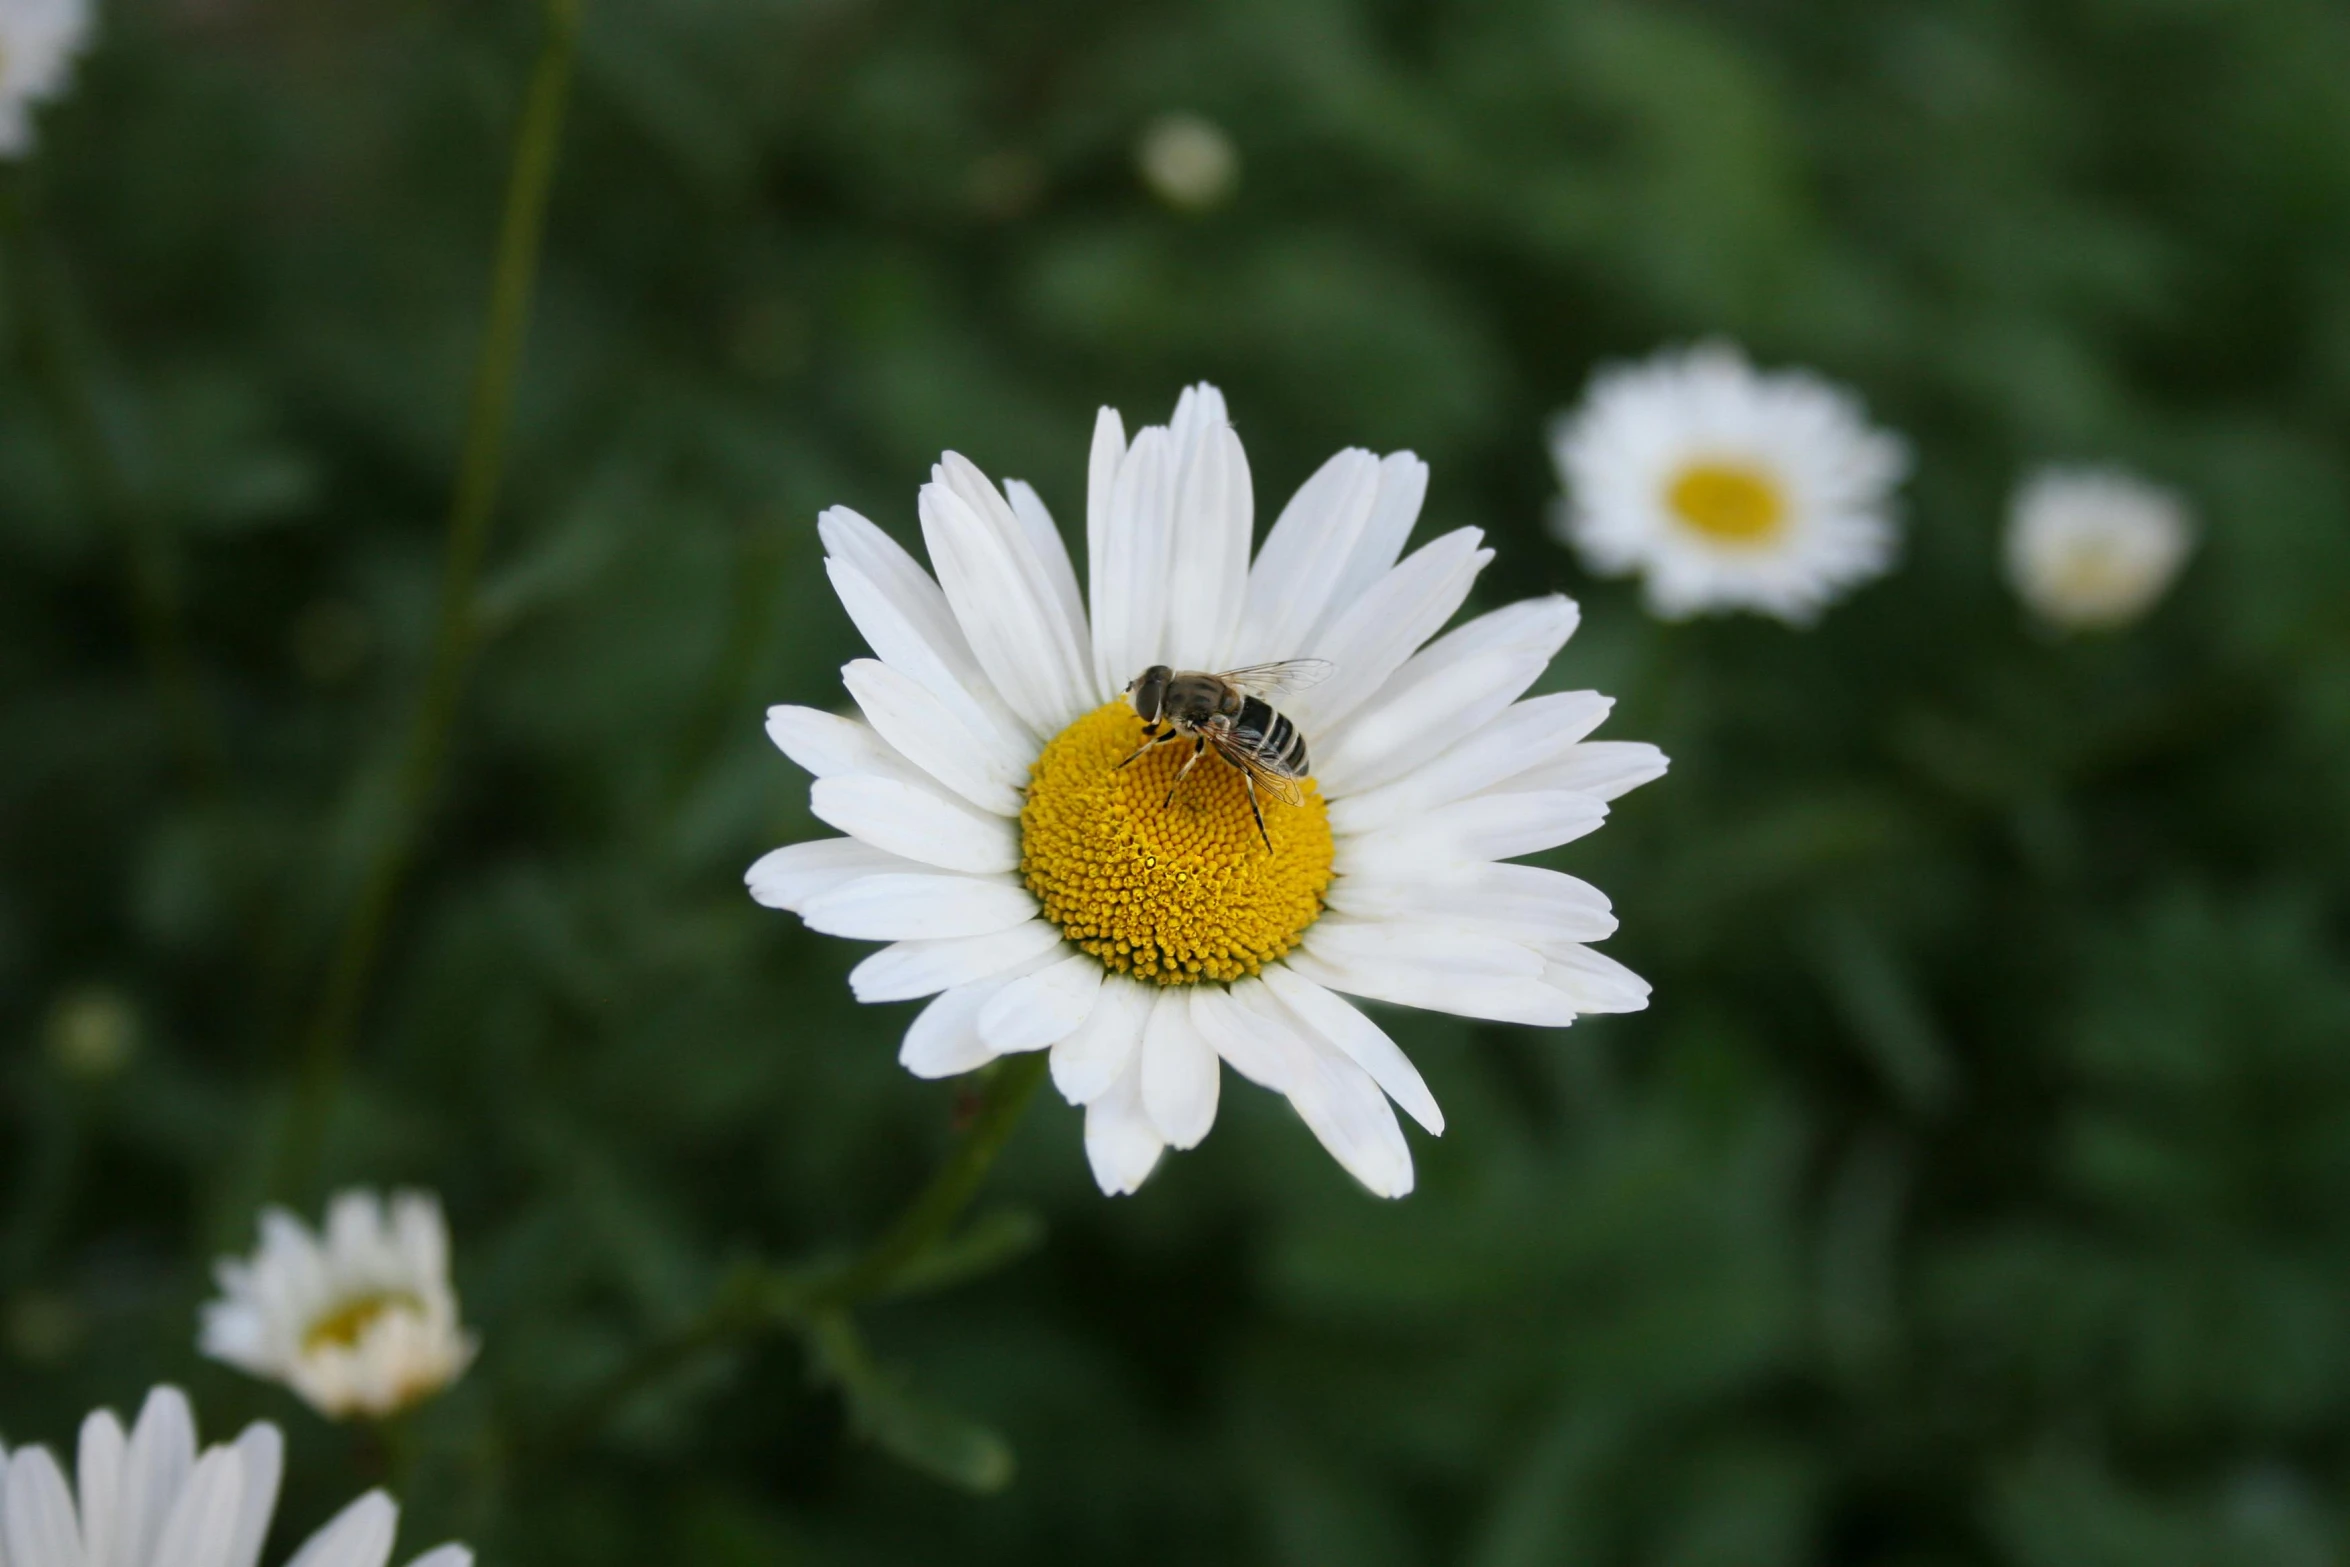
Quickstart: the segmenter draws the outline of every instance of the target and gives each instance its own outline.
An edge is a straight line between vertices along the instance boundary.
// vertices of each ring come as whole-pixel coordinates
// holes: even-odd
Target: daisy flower
[[[255,1567],[270,1527],[281,1477],[283,1444],[279,1429],[266,1421],[248,1426],[235,1442],[199,1450],[189,1402],[178,1389],[166,1386],[151,1390],[135,1426],[127,1435],[112,1410],[95,1411],[82,1424],[73,1483],[46,1446],[0,1451],[0,1557],[11,1567]],[[301,1567],[384,1567],[392,1551],[398,1506],[380,1489],[360,1496],[288,1558]],[[461,1544],[445,1544],[413,1560],[409,1567],[471,1567],[473,1554]]]
[[[73,59],[86,43],[94,17],[89,0],[0,0],[0,157],[21,156],[32,143],[32,107],[62,92],[68,83]]]
[[[2132,621],[2147,611],[2174,580],[2192,546],[2195,531],[2186,506],[2176,494],[2123,471],[2103,468],[2047,467],[2032,475],[2017,491],[2011,505],[2005,552],[2008,574],[2017,594],[2035,613],[2054,626],[2072,630],[2111,628]]]
[[[389,1415],[427,1398],[462,1374],[478,1346],[462,1328],[449,1272],[447,1229],[437,1202],[422,1193],[398,1193],[387,1204],[373,1192],[352,1190],[333,1199],[323,1235],[315,1234],[292,1214],[273,1207],[260,1216],[261,1247],[249,1259],[223,1258],[215,1267],[223,1297],[204,1306],[200,1340],[202,1353],[288,1387],[329,1418]]]
[[[1136,164],[1147,187],[1168,205],[1182,211],[1206,211],[1228,200],[1239,183],[1240,170],[1239,154],[1229,135],[1215,122],[1191,113],[1172,113],[1157,119],[1146,128],[1136,147]]]
[[[1909,462],[1902,440],[1870,426],[1856,397],[1806,371],[1757,372],[1728,344],[1706,344],[1599,371],[1581,407],[1554,422],[1550,448],[1568,496],[1554,515],[1554,529],[1600,575],[1642,574],[1651,611],[1671,620],[1706,611],[1755,610],[1804,626],[1845,590],[1888,569],[1897,547],[1890,499]]]
[[[1559,597],[1520,602],[1440,635],[1492,554],[1469,527],[1400,558],[1426,489],[1427,467],[1411,454],[1342,450],[1300,487],[1250,561],[1254,502],[1246,459],[1219,392],[1204,384],[1183,393],[1171,423],[1127,434],[1114,409],[1097,417],[1087,485],[1087,592],[1042,501],[1026,483],[996,484],[950,451],[920,493],[918,513],[934,575],[869,521],[838,507],[818,519],[833,586],[875,655],[843,670],[860,719],[790,705],[769,710],[770,737],[813,777],[812,812],[847,835],[774,850],[747,872],[752,896],[832,935],[891,943],[856,966],[850,985],[866,1003],[935,997],[908,1028],[899,1059],[925,1078],[968,1072],[1007,1052],[1049,1049],[1053,1081],[1085,1114],[1085,1148],[1105,1192],[1133,1192],[1168,1148],[1196,1146],[1217,1115],[1222,1063],[1283,1096],[1344,1167],[1382,1196],[1410,1190],[1412,1161],[1390,1100],[1435,1134],[1443,1118],[1414,1064],[1348,996],[1544,1027],[1645,1006],[1647,984],[1588,945],[1615,929],[1607,898],[1575,877],[1507,861],[1567,842],[1601,825],[1610,799],[1666,769],[1652,745],[1586,741],[1612,704],[1591,691],[1521,698],[1576,627],[1576,606]],[[1300,659],[1319,680],[1253,720],[1270,741],[1288,720],[1305,761],[1288,798],[1188,740],[1153,747],[1127,690],[1146,670],[1215,671]]]

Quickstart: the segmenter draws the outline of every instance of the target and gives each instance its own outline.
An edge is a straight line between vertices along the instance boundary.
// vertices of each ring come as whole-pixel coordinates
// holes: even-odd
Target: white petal
[[[850,974],[851,989],[859,1001],[869,1003],[913,999],[1003,973],[1055,946],[1059,940],[1058,928],[1038,919],[989,935],[934,940],[903,941],[882,949],[864,960]]]
[[[366,1493],[347,1506],[300,1548],[287,1567],[383,1567],[389,1557],[397,1527],[398,1508],[384,1492],[377,1490]]]
[[[1503,938],[1436,923],[1405,920],[1363,920],[1330,913],[1314,924],[1301,939],[1301,948],[1331,963],[1354,965],[1383,965],[1401,969],[1468,975],[1533,978],[1541,973],[1542,959],[1526,947]]]
[[[920,873],[930,869],[921,862],[887,853],[853,838],[818,839],[777,849],[761,857],[746,872],[746,883],[754,900],[768,907],[797,912],[811,899],[847,883],[875,874]]]
[[[112,1410],[99,1410],[86,1418],[81,1429],[75,1471],[84,1552],[90,1567],[115,1567],[125,1523],[121,1511],[121,1489],[127,1457],[127,1437]]]
[[[200,1457],[167,1521],[152,1567],[225,1567],[237,1541],[244,1485],[243,1460],[235,1448],[215,1447]]]
[[[1004,492],[1035,553],[1044,568],[1054,596],[1069,624],[1076,628],[1079,647],[1090,655],[1090,640],[1084,603],[1067,545],[1040,496],[1029,484],[1017,479],[1005,479]]]
[[[1336,580],[1327,614],[1308,641],[1314,641],[1394,567],[1420,513],[1429,483],[1428,466],[1410,451],[1398,451],[1380,459],[1378,489],[1369,516],[1352,551],[1335,570]]]
[[[1408,1146],[1389,1100],[1365,1071],[1320,1037],[1265,986],[1235,986],[1234,999],[1251,1013],[1255,1027],[1291,1062],[1287,1092],[1291,1103],[1328,1152],[1375,1195],[1400,1198],[1413,1188],[1413,1168]]]
[[[1606,819],[1607,807],[1585,794],[1556,791],[1481,795],[1424,813],[1408,823],[1338,842],[1334,863],[1339,873],[1376,879],[1415,878],[1463,862],[1511,858],[1555,847],[1596,829]]]
[[[1573,790],[1606,802],[1665,774],[1669,761],[1656,746],[1643,742],[1585,742],[1554,763],[1529,771],[1511,780],[1512,788]]]
[[[383,1248],[384,1215],[379,1195],[366,1189],[347,1189],[335,1194],[329,1201],[325,1231],[328,1255],[339,1268],[368,1265]]]
[[[956,987],[940,993],[920,1013],[902,1041],[897,1061],[906,1071],[922,1079],[938,1079],[965,1074],[987,1064],[995,1055],[976,1034],[975,1017],[979,1001],[968,994],[971,990],[996,988],[993,980],[976,985]]]
[[[992,736],[969,721],[969,712],[951,707],[909,677],[876,660],[854,660],[843,668],[844,684],[874,730],[889,746],[919,769],[983,810],[1006,817],[1019,815],[1029,756],[998,747]]]
[[[1353,718],[1316,736],[1317,775],[1326,774],[1325,758],[1338,759],[1343,781],[1325,784],[1325,793],[1345,796],[1391,780],[1485,725],[1528,688],[1570,637],[1580,618],[1574,601],[1555,595],[1512,604],[1453,629],[1413,655]]]
[[[810,790],[810,809],[818,818],[872,846],[932,866],[972,873],[1001,873],[1016,870],[1020,859],[1017,835],[1011,823],[902,780],[868,775],[847,775],[819,779]]]
[[[1645,1010],[1652,989],[1648,983],[1619,962],[1585,946],[1569,945],[1545,950],[1547,961],[1543,976],[1544,983],[1566,996],[1581,1013],[1621,1013]]]
[[[817,778],[856,774],[874,774],[912,778],[920,774],[869,727],[851,718],[806,707],[780,703],[767,709],[766,730],[770,738],[787,757]]]
[[[1107,973],[1085,1022],[1051,1049],[1050,1068],[1057,1088],[1072,1105],[1089,1104],[1107,1091],[1134,1060],[1158,987],[1146,986],[1120,975]]]
[[[808,900],[800,912],[810,929],[850,939],[893,941],[978,936],[1005,930],[1035,917],[1038,904],[1024,886],[1009,877],[984,879],[940,874],[885,874],[861,877]]]
[[[472,1550],[460,1544],[449,1542],[412,1560],[407,1567],[473,1567],[475,1558]]]
[[[1336,666],[1327,681],[1293,699],[1291,717],[1307,720],[1308,732],[1329,732],[1379,689],[1420,645],[1438,632],[1460,606],[1492,552],[1480,548],[1481,531],[1469,527],[1441,537],[1414,553],[1336,614],[1330,630],[1311,641],[1308,651]]]
[[[273,1516],[283,1471],[283,1438],[276,1425],[266,1422],[254,1422],[241,1433],[235,1445],[243,1464],[244,1482],[232,1546],[227,1558],[228,1567],[256,1567]]]
[[[1383,1029],[1348,1002],[1277,962],[1263,970],[1262,981],[1292,1012],[1368,1074],[1381,1089],[1431,1134],[1440,1135],[1445,1128],[1442,1113],[1416,1067]]]
[[[124,1561],[141,1565],[151,1560],[168,1515],[193,1467],[197,1448],[193,1415],[183,1393],[165,1385],[151,1390],[132,1431],[123,1476],[122,1501],[123,1526],[116,1546]],[[307,1230],[281,1210],[268,1210],[261,1216],[265,1250],[273,1243],[282,1251],[290,1248],[298,1268],[317,1265]]]
[[[45,1447],[33,1446],[11,1455],[6,1468],[4,1494],[0,1494],[0,1534],[4,1534],[9,1567],[85,1567],[86,1561],[71,1494],[53,1457]]]
[[[1613,702],[1593,691],[1541,695],[1513,705],[1473,734],[1430,756],[1424,765],[1375,789],[1333,801],[1328,815],[1334,833],[1358,834],[1406,820],[1570,756],[1580,740],[1606,718]]]
[[[1601,940],[1614,933],[1617,923],[1606,896],[1588,883],[1556,871],[1527,865],[1486,863],[1459,867],[1438,876],[1408,880],[1377,880],[1356,876],[1335,878],[1327,899],[1331,911],[1370,920],[1427,920],[1505,938],[1542,951],[1545,943]]]
[[[1105,972],[1099,960],[1079,952],[1008,984],[988,1002],[978,1018],[978,1031],[997,1052],[1009,1053],[1045,1048],[1066,1039],[1086,1022],[1095,1005]]]
[[[1342,798],[1397,779],[1497,717],[1544,671],[1548,655],[1491,653],[1450,665],[1434,677],[1413,682],[1407,691],[1394,695],[1402,674],[1378,698],[1364,705],[1339,731],[1336,746],[1313,755],[1313,772],[1327,794]]]
[[[1248,579],[1247,603],[1233,664],[1286,660],[1300,651],[1308,634],[1325,618],[1342,575],[1332,564],[1351,561],[1369,522],[1380,487],[1380,463],[1371,452],[1349,448],[1334,455],[1298,489],[1269,532]]]
[[[1048,572],[1009,505],[981,473],[957,453],[947,452],[920,493],[919,508],[925,540],[940,582],[978,662],[1008,706],[1041,737],[1052,735],[1091,705],[1092,683],[1081,676],[1079,628],[1068,623]]]
[[[1163,987],[1144,1029],[1140,1055],[1142,1100],[1151,1122],[1167,1143],[1181,1150],[1196,1146],[1212,1127],[1217,1107],[1220,1077],[1217,1055],[1192,1024],[1189,1005],[1180,986]]]
[[[1354,996],[1462,1016],[1548,1027],[1564,1027],[1572,1022],[1577,1011],[1568,997],[1536,978],[1456,973],[1425,967],[1409,968],[1389,963],[1368,963],[1349,958],[1334,962],[1300,949],[1282,960],[1301,975],[1326,987]]]
[[[923,587],[952,632],[952,645],[940,646],[923,629],[924,622],[856,565],[844,559],[828,558],[825,566],[839,599],[878,659],[905,674],[966,715],[974,727],[987,729],[992,743],[1009,749],[1034,744],[1035,738],[1002,701],[973,658],[935,584],[915,566]]]
[[[1165,659],[1179,668],[1224,668],[1245,601],[1254,506],[1246,460],[1238,437],[1225,425],[1203,431],[1178,482]]]
[[[1089,455],[1086,518],[1091,597],[1092,651],[1099,693],[1106,694],[1117,689],[1101,672],[1107,657],[1124,636],[1123,622],[1106,630],[1104,617],[1112,610],[1102,589],[1107,556],[1106,537],[1113,529],[1113,499],[1127,448],[1122,421],[1117,411],[1104,405],[1098,411]]]
[[[1122,690],[1143,668],[1160,661],[1167,613],[1174,529],[1168,431],[1146,426],[1120,460],[1107,507],[1089,516],[1089,566],[1099,689],[1112,692]]]
[[[1429,676],[1451,663],[1495,652],[1538,652],[1547,662],[1572,637],[1580,622],[1579,604],[1564,595],[1552,594],[1514,602],[1480,616],[1443,635],[1421,651],[1399,673],[1399,679]]]
[[[901,1045],[898,1061],[908,1072],[926,1079],[939,1079],[972,1071],[994,1059],[997,1052],[982,1039],[975,1024],[980,1011],[1009,981],[1001,975],[945,990],[933,999],[910,1025]]]
[[[1234,994],[1258,982],[1246,979],[1229,990],[1217,985],[1204,983],[1188,985],[1192,1026],[1217,1054],[1245,1078],[1274,1092],[1285,1093],[1299,1066],[1295,1054],[1276,1031],[1267,1029]]]
[[[1088,1159],[1100,1189],[1107,1195],[1127,1195],[1138,1189],[1161,1157],[1165,1144],[1141,1106],[1141,1052],[1134,1051],[1123,1071],[1105,1089],[1087,1101],[1084,1138]]]
[[[976,694],[989,688],[941,588],[914,556],[867,519],[844,507],[832,507],[818,517],[819,533],[829,558],[852,568],[883,595],[894,619],[946,666],[956,683]],[[895,664],[908,648],[892,633],[877,638],[859,617],[859,607],[843,602],[878,657]],[[920,673],[909,663],[908,673]]]
[[[1210,383],[1200,381],[1181,390],[1170,428],[1175,448],[1179,456],[1189,457],[1214,430],[1229,424],[1228,410],[1220,390]]]
[[[1087,619],[1066,545],[1040,499],[1026,484],[1011,483],[1025,498],[1017,502],[996,486],[974,465],[950,450],[933,469],[933,482],[943,482],[998,534],[1028,593],[1043,606],[1043,614],[1024,628],[1032,644],[1045,640],[1058,664],[1058,676],[1072,717],[1094,704]]]

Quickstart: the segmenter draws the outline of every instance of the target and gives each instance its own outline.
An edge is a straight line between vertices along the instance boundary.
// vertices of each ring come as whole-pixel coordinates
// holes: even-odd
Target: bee
[[[1210,748],[1241,776],[1258,830],[1269,852],[1271,846],[1257,794],[1258,786],[1292,807],[1304,803],[1299,782],[1311,772],[1306,742],[1291,720],[1271,707],[1272,698],[1311,687],[1329,676],[1334,666],[1320,659],[1295,659],[1214,673],[1176,670],[1153,664],[1128,684],[1126,695],[1145,725],[1146,741],[1116,766],[1123,768],[1159,745],[1189,738],[1192,748],[1165,797],[1170,804],[1182,782]]]

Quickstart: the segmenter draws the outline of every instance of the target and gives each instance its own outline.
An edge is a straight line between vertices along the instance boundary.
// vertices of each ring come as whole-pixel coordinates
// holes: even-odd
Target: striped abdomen
[[[1257,696],[1244,697],[1238,716],[1233,721],[1232,736],[1268,768],[1301,780],[1311,773],[1306,742],[1291,721]]]

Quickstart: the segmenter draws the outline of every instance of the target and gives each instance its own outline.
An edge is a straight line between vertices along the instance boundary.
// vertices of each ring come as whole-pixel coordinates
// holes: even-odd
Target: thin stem
[[[78,314],[66,268],[42,233],[31,169],[8,168],[0,185],[0,233],[12,265],[22,326],[22,349],[33,378],[43,390],[86,503],[118,540],[126,573],[127,594],[141,652],[173,743],[193,784],[210,795],[226,792],[226,753],[201,688],[187,635],[170,543],[158,517],[127,479],[85,341],[75,328]]]
[[[471,389],[461,460],[452,501],[436,628],[429,665],[398,763],[390,808],[339,938],[314,1020],[305,1039],[291,1127],[278,1185],[290,1195],[309,1185],[315,1174],[345,1056],[374,971],[385,928],[413,854],[421,823],[439,778],[476,637],[474,600],[503,476],[514,389],[530,314],[546,214],[576,48],[580,0],[546,0],[544,35],[520,122],[494,265],[488,322]]]
[[[548,1452],[561,1453],[591,1436],[637,1392],[708,1353],[777,1326],[814,1333],[858,1303],[884,1294],[943,1240],[975,1194],[1048,1072],[1047,1053],[1033,1052],[1002,1058],[985,1072],[980,1104],[948,1159],[889,1228],[844,1266],[815,1276],[769,1267],[748,1267],[729,1277],[706,1312],[678,1333],[645,1347],[587,1394],[552,1431]]]
[[[1047,1052],[1035,1051],[1001,1058],[986,1073],[981,1101],[963,1137],[949,1159],[893,1225],[839,1273],[816,1287],[813,1303],[819,1307],[842,1307],[885,1292],[901,1274],[941,1239],[972,1198],[1048,1071]]]

